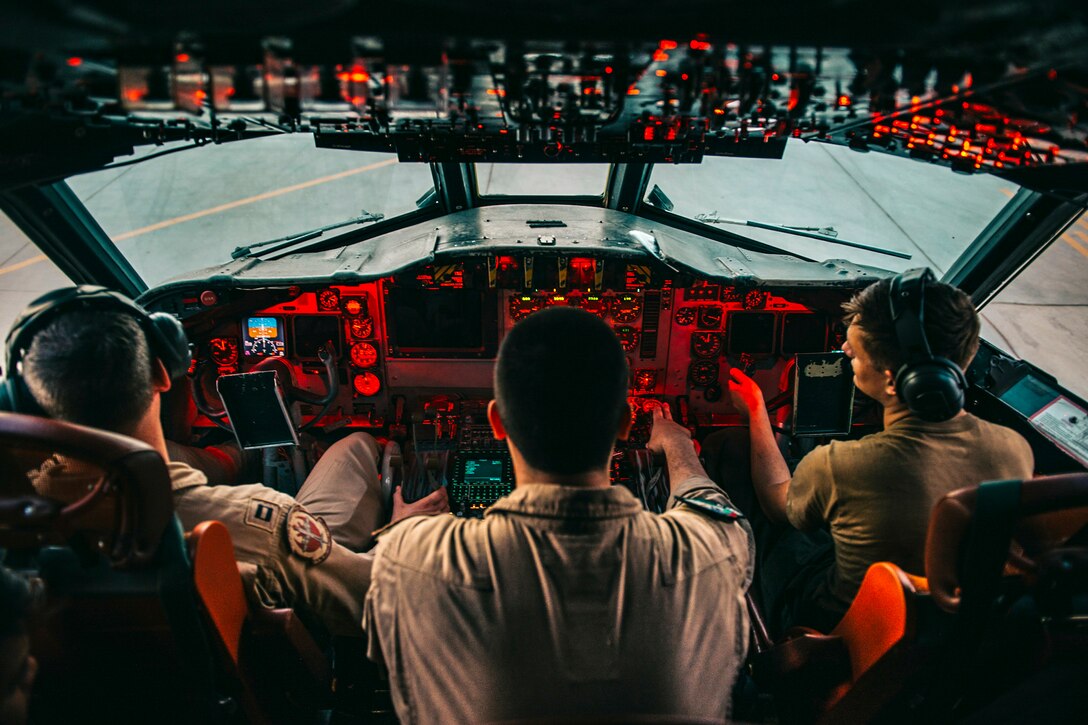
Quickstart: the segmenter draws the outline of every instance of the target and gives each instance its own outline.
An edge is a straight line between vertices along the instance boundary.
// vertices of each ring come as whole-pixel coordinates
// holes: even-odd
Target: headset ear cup
[[[925,420],[937,422],[950,419],[960,412],[965,404],[966,378],[958,365],[944,358],[934,358],[917,364],[903,366],[896,376],[896,386],[897,394],[913,413]]]
[[[182,323],[171,314],[159,312],[148,314],[151,352],[162,361],[171,380],[177,380],[187,373],[192,360],[192,351]]]
[[[5,378],[0,384],[0,411],[7,412],[19,412],[17,407],[13,389],[13,381],[9,378]]]
[[[11,412],[44,417],[48,417],[46,413],[30,392],[21,376],[14,373],[0,383],[0,411]]]

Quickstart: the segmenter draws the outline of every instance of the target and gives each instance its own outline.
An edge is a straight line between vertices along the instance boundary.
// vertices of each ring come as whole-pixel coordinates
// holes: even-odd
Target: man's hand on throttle
[[[663,404],[652,411],[653,421],[651,436],[647,444],[647,449],[656,454],[667,454],[669,447],[679,444],[690,446],[692,445],[690,430],[673,421],[668,404]]]
[[[406,503],[403,498],[401,489],[398,485],[393,494],[393,509],[390,523],[415,515],[433,515],[450,512],[447,490],[443,486],[419,500],[411,503]]]
[[[727,382],[729,395],[733,405],[744,419],[748,419],[753,412],[764,406],[764,399],[761,389],[752,379],[739,369],[734,367],[730,371],[730,378]]]

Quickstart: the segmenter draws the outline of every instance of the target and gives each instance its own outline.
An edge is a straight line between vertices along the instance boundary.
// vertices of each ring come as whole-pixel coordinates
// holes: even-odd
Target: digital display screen
[[[489,297],[485,305],[485,292],[481,290],[457,289],[424,289],[391,287],[386,290],[386,314],[390,344],[393,356],[418,357],[478,357],[494,355],[497,344],[496,301]]]
[[[466,460],[464,464],[464,480],[465,484],[480,483],[501,483],[503,479],[503,459],[490,459],[472,458]]]
[[[1059,397],[1059,393],[1054,389],[1031,375],[1027,375],[998,396],[1004,402],[1022,414],[1029,417],[1035,414],[1046,405]]]
[[[728,354],[735,354],[746,353],[755,354],[769,354],[774,352],[776,315],[771,312],[731,312],[728,316]]]
[[[283,323],[276,317],[251,317],[246,319],[243,329],[243,351],[245,357],[260,357],[285,356],[285,345]]]
[[[827,330],[825,315],[808,313],[787,313],[783,318],[781,349],[782,354],[786,355],[801,352],[823,352],[826,347]]]
[[[336,355],[340,355],[341,345],[341,323],[338,315],[308,315],[295,317],[293,321],[294,335],[293,354],[300,359],[318,359],[318,349],[331,341]]]

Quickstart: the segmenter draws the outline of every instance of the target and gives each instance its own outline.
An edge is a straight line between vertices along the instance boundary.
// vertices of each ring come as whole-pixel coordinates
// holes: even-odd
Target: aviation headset
[[[187,372],[192,359],[192,352],[181,322],[169,313],[149,313],[136,303],[120,293],[96,285],[81,285],[56,290],[37,298],[16,319],[6,339],[5,369],[7,377],[0,385],[0,410],[40,415],[45,415],[31,394],[20,374],[20,364],[35,335],[62,313],[80,309],[102,309],[128,313],[139,323],[145,334],[151,355],[162,362],[171,380],[176,380]]]
[[[963,371],[956,363],[946,358],[933,355],[926,336],[924,326],[924,285],[937,280],[929,268],[915,268],[893,277],[890,288],[890,307],[899,346],[906,354],[906,361],[895,374],[895,383],[898,396],[914,414],[928,421],[941,421],[950,419],[963,409],[967,384]]]

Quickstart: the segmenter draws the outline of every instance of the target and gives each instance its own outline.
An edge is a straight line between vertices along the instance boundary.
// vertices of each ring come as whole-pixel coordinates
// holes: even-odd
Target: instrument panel
[[[268,293],[237,291],[228,310],[200,309],[213,317],[210,330],[196,340],[196,366],[208,394],[213,396],[216,375],[249,371],[272,356],[290,363],[294,386],[320,394],[323,390],[321,353],[327,350],[336,360],[341,392],[319,424],[380,429],[418,408],[420,399],[437,391],[489,397],[492,365],[502,338],[519,321],[550,306],[575,306],[599,317],[612,327],[629,359],[632,396],[685,397],[691,425],[716,425],[736,416],[722,390],[729,368],[740,367],[760,383],[769,399],[779,392],[784,371],[795,352],[822,352],[837,345],[831,321],[838,300],[822,310],[790,299],[789,291],[743,288],[682,275],[666,275],[645,266],[599,259],[525,258],[510,264],[510,258],[470,260],[454,265],[425,265],[391,277],[356,285],[324,284],[280,290],[278,303],[267,304]],[[302,404],[301,420],[316,413]]]
[[[512,486],[512,470],[506,446],[492,438],[484,410],[491,394],[494,361],[502,339],[518,322],[549,307],[573,306],[597,316],[613,329],[628,359],[633,427],[629,440],[618,445],[612,468],[612,481],[630,486],[643,500],[664,505],[667,487],[654,482],[653,466],[646,451],[655,406],[668,401],[675,419],[693,429],[742,423],[723,390],[731,368],[741,368],[760,385],[767,400],[782,397],[796,353],[822,353],[840,344],[842,331],[832,323],[842,301],[853,291],[745,288],[617,260],[539,256],[470,258],[456,264],[421,265],[392,276],[357,284],[326,283],[248,290],[195,290],[175,302],[195,344],[194,401],[205,415],[197,420],[197,428],[223,423],[216,415],[216,377],[225,374],[273,369],[282,377],[290,413],[298,426],[316,431],[363,429],[399,441],[405,450],[408,500],[440,485],[448,486],[453,508],[462,515],[477,515]]]

